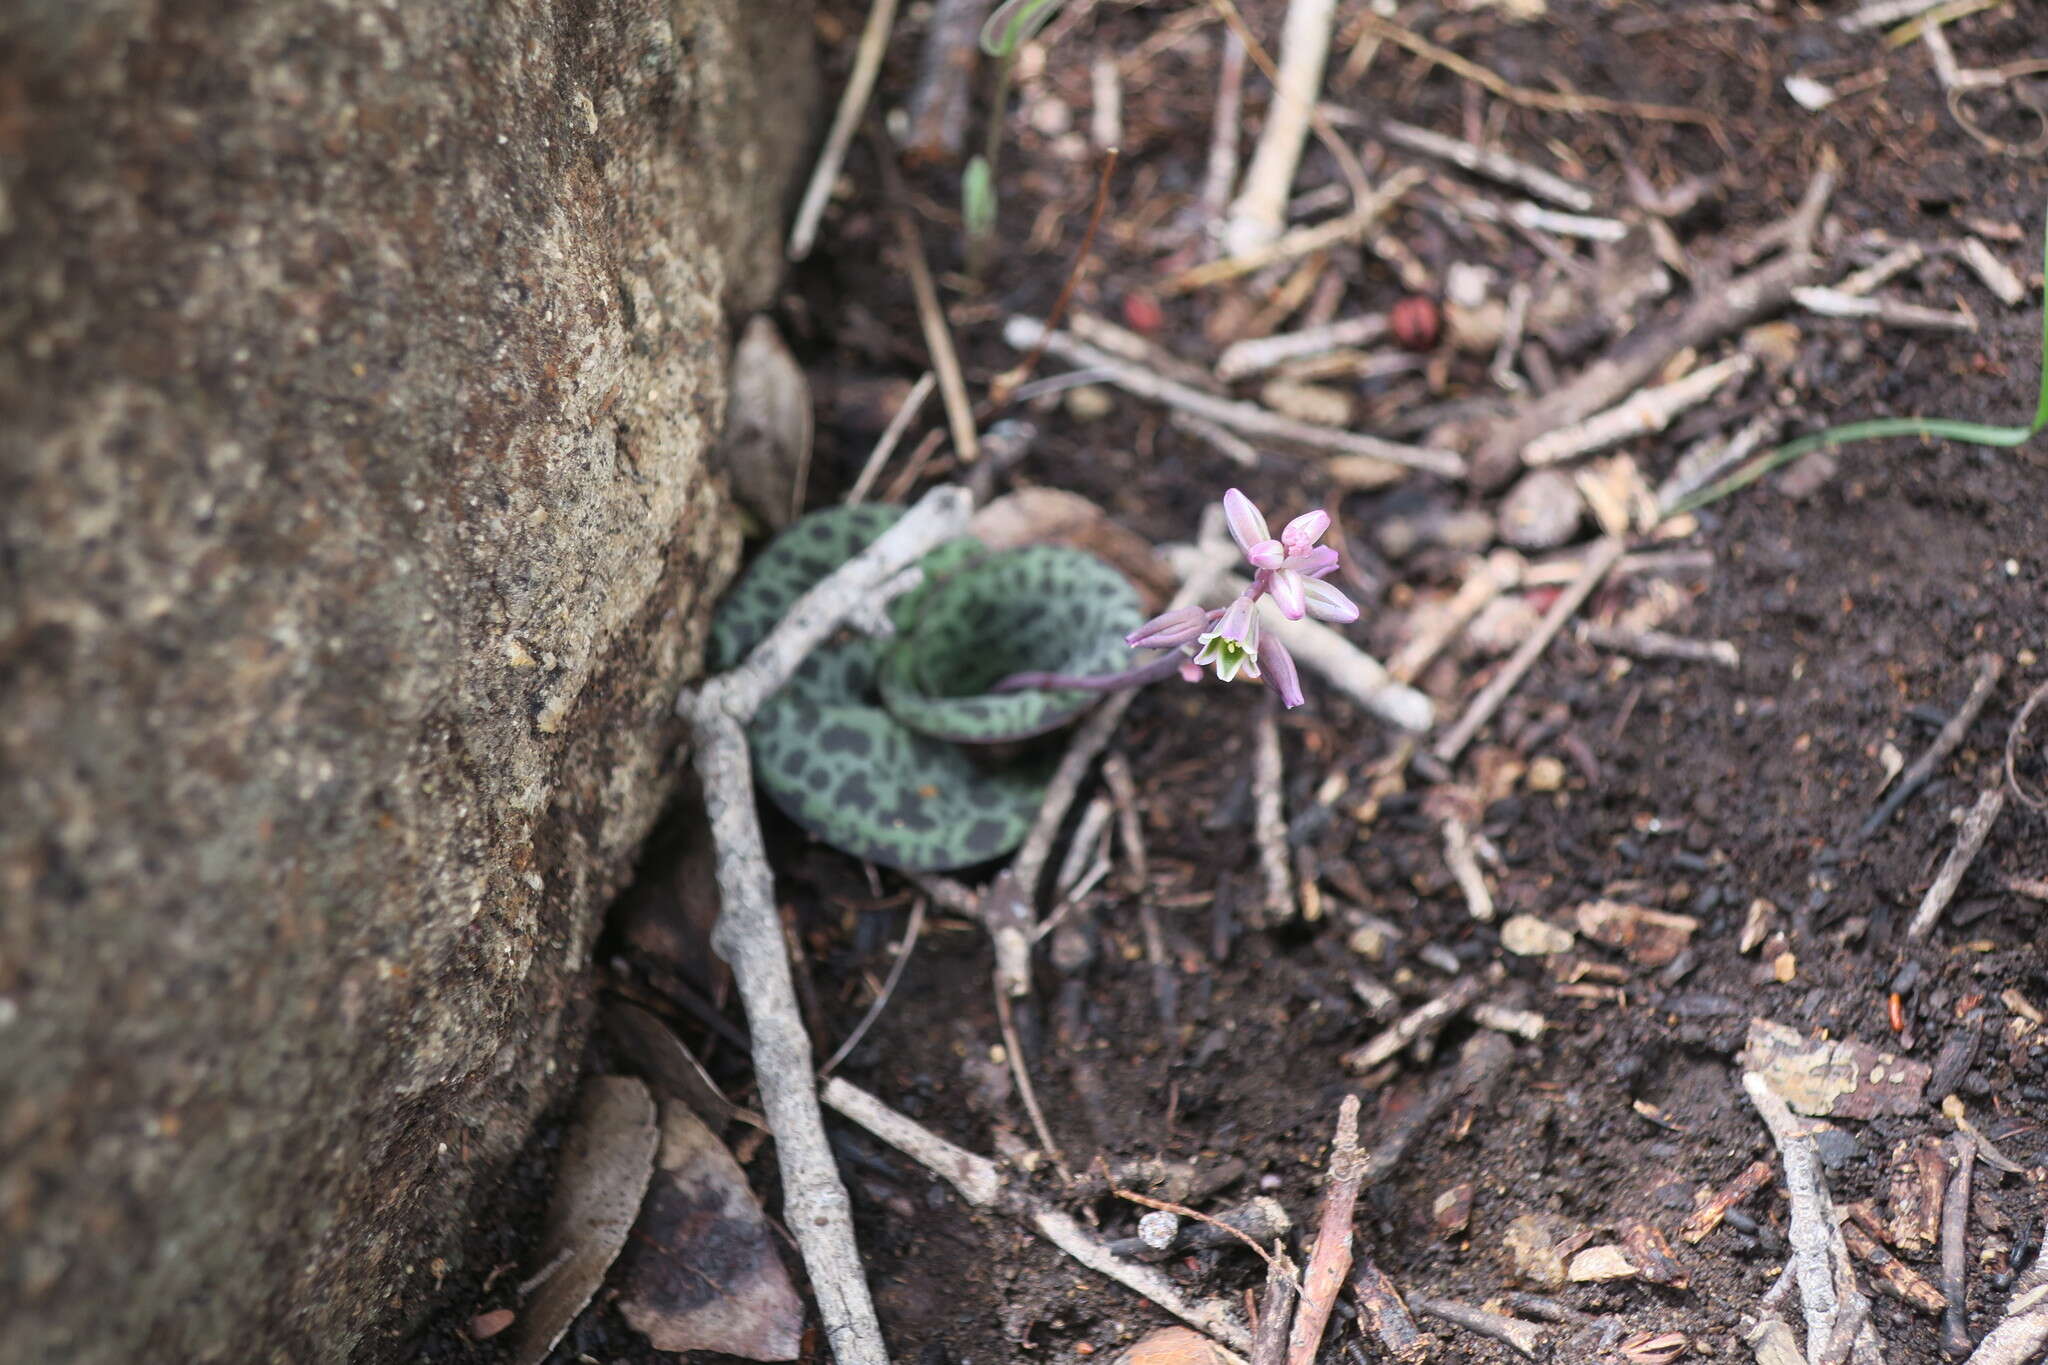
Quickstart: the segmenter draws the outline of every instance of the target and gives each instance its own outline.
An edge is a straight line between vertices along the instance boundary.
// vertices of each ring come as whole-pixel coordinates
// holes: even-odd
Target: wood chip
[[[1892,1171],[1889,1189],[1888,1241],[1901,1251],[1918,1253],[1932,1249],[1938,1242],[1949,1169],[1940,1139],[1929,1134],[1897,1142],[1891,1153]]]
[[[1920,1113],[1924,1107],[1923,1095],[1932,1069],[1927,1064],[1885,1053],[1853,1040],[1811,1040],[1797,1030],[1762,1018],[1752,1020],[1743,1057],[1744,1067],[1760,1073],[1793,1111],[1811,1116],[1865,1119],[1880,1115],[1904,1116]]]
[[[1689,1244],[1697,1244],[1722,1222],[1727,1212],[1742,1203],[1770,1182],[1774,1170],[1770,1163],[1760,1160],[1753,1163],[1720,1190],[1708,1196],[1680,1228],[1680,1237]]]
[[[1568,1279],[1575,1283],[1603,1281],[1638,1277],[1640,1272],[1623,1247],[1616,1244],[1605,1244],[1587,1248],[1571,1258],[1568,1269]]]
[[[1511,916],[1501,927],[1501,944],[1508,952],[1523,956],[1546,956],[1567,952],[1575,945],[1576,939],[1572,932],[1533,915],[1524,913]]]
[[[1700,922],[1691,916],[1655,910],[1639,905],[1609,900],[1602,900],[1581,904],[1574,913],[1580,933],[1594,941],[1626,953],[1636,964],[1653,968],[1668,965],[1688,945]]]

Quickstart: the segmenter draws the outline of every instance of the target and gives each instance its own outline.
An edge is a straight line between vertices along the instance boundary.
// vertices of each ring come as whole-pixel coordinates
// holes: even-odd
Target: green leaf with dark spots
[[[1039,807],[1050,771],[1049,757],[1022,763],[984,764],[963,747],[912,732],[878,706],[851,701],[823,704],[788,688],[762,708],[748,734],[759,786],[791,819],[835,848],[882,865],[921,872],[947,870],[989,861],[1013,850],[1023,839]]]
[[[1139,625],[1143,614],[1135,592],[1121,574],[1091,555],[1066,547],[1039,545],[995,554],[928,584],[897,641],[884,653],[879,680],[883,705],[902,723],[923,734],[964,744],[1000,743],[1038,735],[1067,723],[1099,698],[1099,694],[1078,690],[987,693],[992,684],[1016,673],[1049,672],[1083,676],[1118,672],[1129,665],[1122,637]]]
[[[714,673],[736,666],[780,621],[799,597],[876,540],[903,515],[902,508],[879,504],[831,507],[809,514],[790,525],[753,561],[718,607],[712,627],[708,665]]]

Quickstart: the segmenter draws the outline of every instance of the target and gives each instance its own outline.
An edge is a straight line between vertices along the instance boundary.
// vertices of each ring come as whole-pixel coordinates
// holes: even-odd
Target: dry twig
[[[821,1096],[827,1105],[948,1181],[971,1207],[999,1210],[1029,1226],[1079,1263],[1121,1284],[1238,1351],[1250,1350],[1251,1339],[1226,1303],[1217,1300],[1189,1301],[1167,1277],[1152,1267],[1119,1259],[1095,1236],[1062,1211],[1044,1206],[1012,1187],[994,1162],[950,1143],[861,1089],[837,1077],[827,1082]]]
[[[1984,844],[2003,809],[2006,794],[2002,785],[1995,785],[1982,792],[1962,821],[1956,841],[1908,926],[1908,937],[1918,941],[1930,935]]]
[[[1809,283],[1820,264],[1812,249],[1813,236],[1836,181],[1838,165],[1830,152],[1810,181],[1800,205],[1785,225],[1787,251],[1779,259],[1735,278],[1720,287],[1701,291],[1687,308],[1669,323],[1640,329],[1574,379],[1526,408],[1489,437],[1473,459],[1473,479],[1486,488],[1504,483],[1519,468],[1525,447],[1547,434],[1584,419],[1631,394],[1683,350],[1700,348],[1781,309],[1790,301],[1792,289]]]
[[[1967,1135],[1959,1134],[1951,1140],[1949,1156],[1956,1166],[1944,1200],[1941,1228],[1941,1289],[1946,1302],[1942,1330],[1944,1353],[1956,1359],[1972,1352],[1967,1320],[1968,1230],[1972,1176],[1977,1147]]]
[[[1387,118],[1379,126],[1385,140],[1414,152],[1438,158],[1475,174],[1533,193],[1575,213],[1587,213],[1594,207],[1594,198],[1588,190],[1552,173],[1520,161],[1497,150],[1470,143]]]
[[[1470,703],[1455,725],[1438,739],[1431,752],[1439,763],[1451,764],[1489,720],[1547,648],[1551,641],[1614,567],[1627,544],[1620,537],[1606,537],[1596,543],[1575,580],[1555,600],[1533,632]]]
[[[915,383],[884,430],[845,500],[845,505],[856,505],[864,500],[893,452],[933,391],[936,381],[934,373],[927,370]]]
[[[962,533],[971,506],[963,490],[936,488],[878,540],[797,600],[780,624],[736,668],[678,697],[677,710],[690,724],[714,842],[722,908],[712,946],[731,966],[746,1009],[761,1105],[775,1138],[784,1192],[784,1217],[798,1243],[835,1356],[844,1365],[886,1365],[887,1357],[855,1244],[847,1195],[823,1131],[814,1082],[812,1049],[802,1024],[758,820],[744,726],[815,648],[933,546]]]
[[[1411,1294],[1408,1301],[1415,1310],[1508,1345],[1525,1357],[1534,1358],[1542,1339],[1541,1330],[1536,1324],[1494,1313],[1451,1300]]]
[[[1274,95],[1240,193],[1231,206],[1222,238],[1233,253],[1262,246],[1279,235],[1285,223],[1287,206],[1303,148],[1315,114],[1334,23],[1336,0],[1290,0],[1284,25]]]
[[[1137,396],[1202,417],[1247,436],[1269,439],[1331,454],[1367,455],[1454,479],[1462,475],[1465,463],[1455,452],[1404,445],[1336,428],[1289,419],[1257,405],[1224,399],[1178,383],[1081,342],[1064,332],[1048,331],[1036,320],[1014,315],[1004,326],[1005,342],[1022,352],[1044,341],[1046,352],[1073,365],[1100,371],[1110,383]]]
[[[1352,1262],[1353,1218],[1366,1164],[1358,1139],[1360,1103],[1356,1095],[1346,1094],[1341,1102],[1336,1134],[1329,1164],[1329,1180],[1320,1211],[1317,1237],[1305,1274],[1305,1283],[1288,1342],[1287,1365],[1313,1365],[1338,1293],[1350,1272]]]
[[[2004,671],[2004,659],[1987,651],[1976,659],[1977,672],[1962,706],[1944,725],[1928,748],[1904,771],[1881,803],[1862,824],[1849,842],[1852,847],[1868,838],[1884,825],[1897,810],[1930,779],[1933,773],[1958,747],[1988,701]]]
[[[814,244],[817,230],[855,132],[868,103],[885,54],[897,6],[897,0],[873,0],[857,49],[854,64],[823,148],[804,193],[790,233],[786,254],[791,261],[805,260]]]

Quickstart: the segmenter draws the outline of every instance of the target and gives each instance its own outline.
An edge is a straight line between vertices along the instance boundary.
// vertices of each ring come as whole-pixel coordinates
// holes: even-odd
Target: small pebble
[[[1558,469],[1537,469],[1523,476],[1507,494],[1500,508],[1499,527],[1501,537],[1508,545],[1527,550],[1553,549],[1567,542],[1577,531],[1584,512],[1584,502],[1569,475]]]

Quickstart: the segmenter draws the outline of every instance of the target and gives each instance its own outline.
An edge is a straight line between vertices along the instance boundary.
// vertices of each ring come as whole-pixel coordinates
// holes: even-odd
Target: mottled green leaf
[[[989,686],[1016,673],[1047,672],[1082,676],[1113,673],[1130,666],[1122,637],[1141,623],[1138,597],[1122,575],[1091,555],[1065,547],[1038,545],[996,554],[929,583],[897,640],[883,657],[879,682],[883,703],[898,720],[921,733],[958,743],[987,744],[1026,738],[1059,727],[1099,698],[1097,694],[1073,689],[988,694]]]

